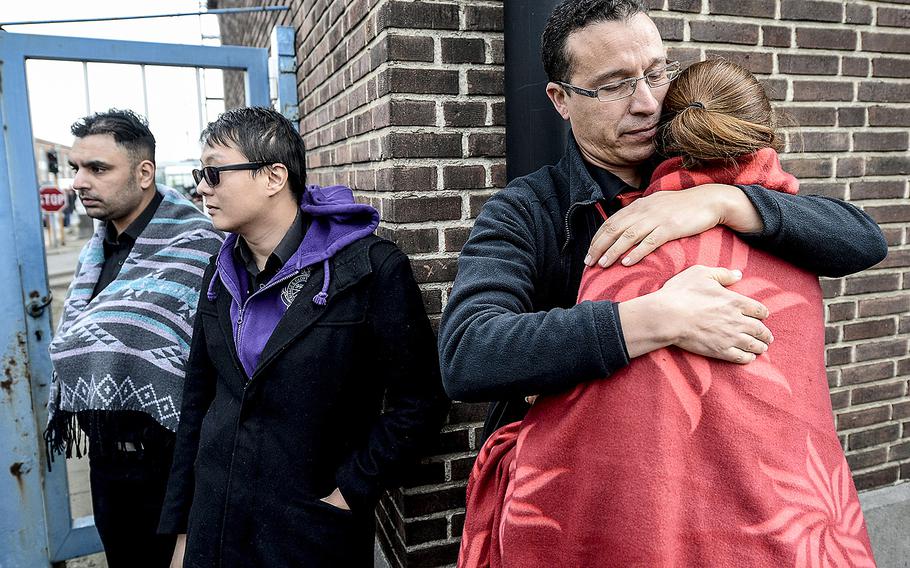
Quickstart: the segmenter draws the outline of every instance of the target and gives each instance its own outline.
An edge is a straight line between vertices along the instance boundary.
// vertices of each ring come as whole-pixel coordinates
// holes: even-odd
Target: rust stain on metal
[[[23,477],[29,470],[23,462],[14,462],[9,469],[11,475],[16,478],[17,484],[19,488],[20,493],[24,492],[25,486]]]
[[[40,293],[36,290],[32,290],[29,294],[29,298],[34,299],[38,298],[40,297]]]

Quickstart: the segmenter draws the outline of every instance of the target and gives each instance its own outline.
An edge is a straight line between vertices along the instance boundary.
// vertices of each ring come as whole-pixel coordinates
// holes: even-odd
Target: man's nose
[[[657,113],[660,109],[661,104],[657,99],[651,88],[645,80],[641,79],[637,82],[630,106],[630,112],[633,114],[644,114],[649,115]]]
[[[86,175],[83,169],[77,170],[73,179],[72,186],[73,190],[78,191],[87,188]]]

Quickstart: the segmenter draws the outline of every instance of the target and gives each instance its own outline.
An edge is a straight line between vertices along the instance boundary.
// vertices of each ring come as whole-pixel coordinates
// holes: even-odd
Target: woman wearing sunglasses
[[[205,275],[191,349],[174,461],[160,531],[179,534],[175,566],[372,566],[375,504],[383,490],[398,483],[402,469],[439,430],[448,405],[441,388],[434,338],[408,259],[394,244],[372,235],[380,219],[374,208],[355,203],[349,187],[304,186],[304,150],[301,138],[288,120],[271,109],[247,108],[228,111],[203,132],[202,168],[193,173],[215,227],[230,233]]]

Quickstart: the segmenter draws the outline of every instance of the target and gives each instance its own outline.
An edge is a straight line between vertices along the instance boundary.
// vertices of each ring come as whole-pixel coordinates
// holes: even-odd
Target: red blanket
[[[671,347],[638,358],[611,378],[583,383],[569,393],[539,397],[524,420],[498,430],[482,449],[468,483],[467,510],[459,561],[462,567],[640,566],[645,567],[875,567],[857,495],[834,426],[824,362],[824,329],[821,291],[816,277],[764,252],[749,247],[730,230],[718,227],[702,234],[668,243],[634,267],[588,268],[583,276],[578,301],[626,300],[658,290],[666,280],[692,264],[740,269],[745,277],[730,288],[763,302],[773,314],[765,321],[776,340],[755,362],[742,366],[705,358]],[[781,170],[775,151],[765,149],[740,161],[740,168],[693,172],[680,170],[680,159],[661,163],[647,192],[673,190],[710,182],[762,185],[768,189],[796,193],[798,181]]]

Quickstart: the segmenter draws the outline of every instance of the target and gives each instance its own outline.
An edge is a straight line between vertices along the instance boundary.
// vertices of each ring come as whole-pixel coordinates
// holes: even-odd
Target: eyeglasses
[[[608,102],[632,96],[635,92],[638,82],[644,80],[651,89],[665,85],[677,78],[681,71],[679,62],[670,62],[666,65],[653,70],[640,77],[629,78],[607,84],[592,90],[579,87],[559,81],[555,82],[565,88],[584,96],[597,99],[602,102]]]
[[[250,170],[258,170],[275,162],[269,161],[260,161],[258,162],[252,162],[226,165],[222,166],[206,166],[201,169],[193,169],[192,174],[197,186],[204,179],[211,189],[220,184],[220,172],[225,171]]]

